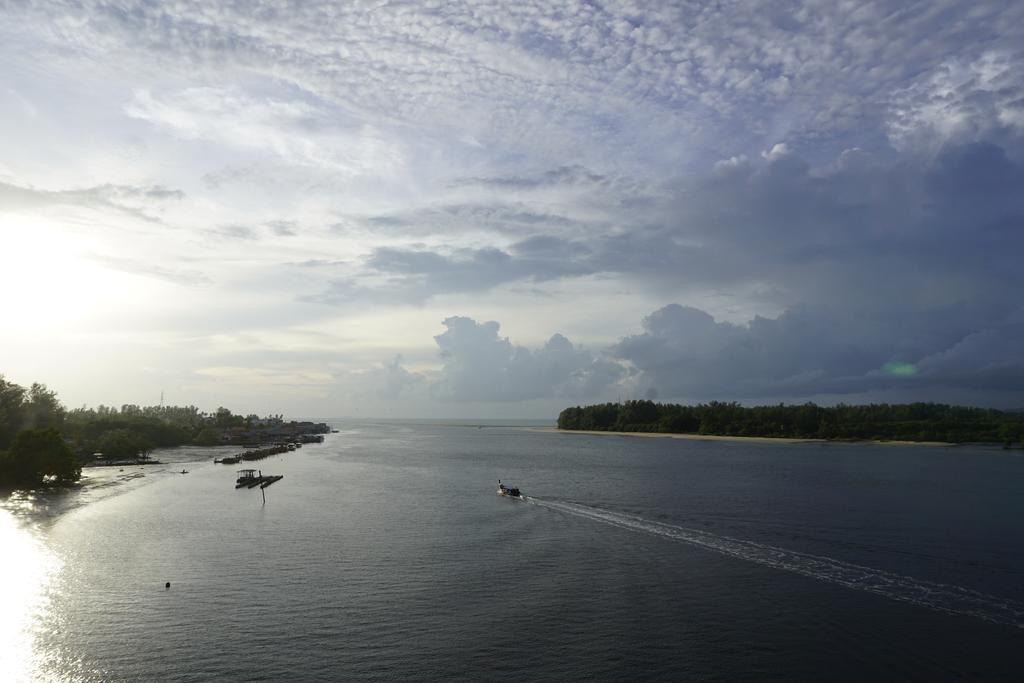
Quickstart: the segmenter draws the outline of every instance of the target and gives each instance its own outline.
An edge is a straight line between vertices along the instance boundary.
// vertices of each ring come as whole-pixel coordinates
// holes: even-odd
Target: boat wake
[[[971,616],[995,623],[1024,629],[1024,604],[958,586],[932,582],[847,562],[833,558],[809,554],[764,544],[649,520],[638,516],[574,503],[525,497],[532,504],[628,530],[647,533],[684,542],[733,557],[863,591],[953,614]]]

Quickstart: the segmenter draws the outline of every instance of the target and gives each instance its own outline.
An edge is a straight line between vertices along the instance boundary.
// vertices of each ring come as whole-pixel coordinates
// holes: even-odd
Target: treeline
[[[1024,414],[989,409],[930,403],[819,406],[814,403],[745,407],[733,402],[712,402],[689,406],[641,400],[566,408],[558,417],[558,429],[574,430],[676,433],[709,435],[850,440],[890,440],[964,442],[988,442],[1009,444],[1024,439]]]
[[[75,451],[84,454],[102,451],[107,457],[120,458],[146,454],[158,447],[173,447],[187,444],[214,445],[221,443],[224,430],[247,427],[260,419],[255,413],[247,416],[233,414],[231,410],[220,406],[214,413],[202,412],[194,406],[140,406],[127,403],[120,408],[101,405],[95,408],[81,407],[67,413],[64,432]]]
[[[60,433],[67,413],[54,393],[41,384],[34,383],[27,389],[8,381],[0,374],[0,487],[34,487],[46,482],[62,484],[78,481],[82,465]]]
[[[45,385],[36,383],[27,388],[9,382],[0,374],[0,487],[29,488],[49,483],[62,484],[75,481],[80,477],[81,465],[99,451],[109,460],[146,459],[153,449],[188,444],[212,445],[221,443],[224,431],[255,423],[259,418],[255,415],[242,417],[223,407],[211,414],[199,411],[196,407],[158,406],[141,407],[131,404],[115,407],[79,408],[68,411]]]

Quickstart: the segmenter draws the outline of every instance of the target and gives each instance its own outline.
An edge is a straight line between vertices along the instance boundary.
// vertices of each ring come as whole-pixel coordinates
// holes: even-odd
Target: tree
[[[8,447],[22,427],[25,419],[25,389],[19,385],[8,382],[0,374],[0,450]]]
[[[244,425],[245,419],[239,415],[235,415],[228,409],[223,407],[219,407],[216,412],[215,417],[215,423],[218,428],[225,429]]]
[[[77,481],[81,474],[81,466],[56,429],[31,429],[21,431],[14,440],[8,453],[0,464],[0,482],[25,487],[39,486],[49,479],[58,484],[65,484]]]
[[[153,450],[153,444],[146,436],[129,429],[115,429],[102,434],[96,442],[96,448],[108,457],[116,459],[135,458],[140,456],[145,457]]]
[[[199,445],[208,446],[217,445],[223,443],[221,437],[220,431],[212,427],[206,427],[197,434],[193,442]]]
[[[48,389],[45,385],[38,383],[33,383],[28,392],[27,400],[24,405],[25,419],[25,427],[32,428],[49,428],[60,429],[63,425],[66,412],[63,406],[58,400],[55,392]]]

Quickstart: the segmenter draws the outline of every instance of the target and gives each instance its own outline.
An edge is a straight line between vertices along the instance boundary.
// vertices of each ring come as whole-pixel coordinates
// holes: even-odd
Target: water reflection
[[[36,640],[37,630],[48,609],[48,589],[60,566],[59,560],[40,540],[38,530],[23,521],[24,514],[32,511],[32,495],[23,495],[19,498],[8,499],[0,510],[0,548],[4,554],[0,562],[0,679],[14,681],[35,680],[40,657]]]

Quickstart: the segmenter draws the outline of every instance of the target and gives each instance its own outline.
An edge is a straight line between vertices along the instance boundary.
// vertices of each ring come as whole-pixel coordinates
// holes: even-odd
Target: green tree
[[[9,452],[0,463],[0,482],[21,487],[32,487],[41,485],[48,480],[58,484],[66,484],[79,480],[81,473],[81,465],[55,428],[22,430],[14,440]]]
[[[43,384],[33,383],[29,389],[24,407],[25,417],[25,428],[47,428],[62,429],[66,413],[65,409],[58,399],[55,392],[50,390]]]
[[[212,427],[206,427],[201,430],[194,439],[194,444],[206,446],[218,445],[222,443],[221,435],[220,431]]]
[[[153,450],[153,445],[149,438],[130,429],[116,429],[103,433],[96,442],[96,448],[109,458],[120,459],[141,457],[147,457],[149,452]]]
[[[235,415],[228,409],[223,407],[219,407],[216,412],[215,417],[215,423],[217,427],[224,429],[239,426],[243,426],[245,422],[245,418],[239,415]]]
[[[631,431],[693,432],[740,436],[807,437],[848,439],[977,441],[990,443],[999,441],[1009,446],[1024,430],[1021,414],[991,409],[928,403],[917,403],[901,405],[877,404],[854,406],[842,404],[831,407],[818,406],[814,404],[743,407],[738,404],[714,401],[694,406],[655,403],[648,401],[631,401],[621,404],[604,404],[567,408],[559,415],[558,426],[563,429],[611,429]]]
[[[25,410],[24,406],[26,392],[24,388],[16,384],[9,382],[0,374],[0,450],[5,449],[11,444],[18,432],[22,429],[25,419]]]

